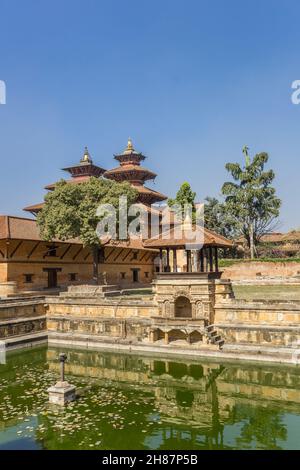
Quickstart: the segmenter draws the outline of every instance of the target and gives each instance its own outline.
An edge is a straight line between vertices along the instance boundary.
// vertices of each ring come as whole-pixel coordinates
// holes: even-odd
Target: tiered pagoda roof
[[[154,180],[157,175],[151,171],[141,166],[141,161],[145,160],[145,156],[134,149],[131,139],[129,138],[127,146],[123,153],[114,155],[115,159],[120,162],[120,166],[107,171],[104,173],[104,177],[120,182],[127,181],[135,187],[139,194],[138,198],[138,202],[148,205],[167,199],[167,196],[144,186],[144,183],[148,180]]]
[[[79,184],[87,181],[92,177],[99,177],[103,176],[110,179],[120,182],[127,181],[137,189],[138,193],[138,202],[149,206],[155,202],[164,201],[168,197],[158,192],[144,186],[145,181],[155,179],[156,174],[141,166],[140,162],[147,158],[141,153],[136,152],[130,139],[125,150],[122,154],[120,154],[113,157],[120,162],[120,166],[108,171],[94,164],[86,146],[84,154],[78,165],[71,166],[62,169],[70,174],[72,178],[65,181],[69,184]],[[23,209],[35,215],[42,209],[44,203],[34,204]],[[57,183],[46,185],[45,190],[54,190]]]
[[[78,184],[87,181],[92,177],[100,177],[105,173],[105,169],[102,168],[94,164],[87,147],[85,149],[83,156],[78,164],[70,167],[63,168],[63,171],[70,173],[72,178],[65,181],[69,184]],[[42,202],[37,204],[25,207],[24,210],[33,214],[37,214],[42,208],[44,204]],[[55,189],[56,182],[45,186],[45,189],[50,191]]]

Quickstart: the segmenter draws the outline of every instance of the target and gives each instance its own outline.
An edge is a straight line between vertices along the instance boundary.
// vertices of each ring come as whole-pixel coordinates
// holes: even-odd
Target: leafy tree
[[[230,215],[234,221],[234,225],[247,241],[250,251],[251,258],[255,258],[256,246],[262,235],[274,229],[275,225],[274,223],[279,214],[281,203],[280,199],[276,197],[275,187],[270,186],[274,179],[275,175],[273,170],[264,171],[264,167],[268,161],[268,154],[264,152],[255,155],[252,160],[248,153],[248,147],[244,147],[243,152],[245,155],[245,164],[242,168],[239,163],[227,163],[226,168],[233,178],[234,182],[225,182],[222,188],[222,192],[225,197],[225,205],[226,213]]]
[[[211,197],[205,197],[204,213],[204,217],[205,227],[228,238],[234,238],[236,234],[235,220],[231,216],[226,209],[225,203],[220,202],[217,198]]]
[[[175,205],[177,205],[181,207],[181,217],[185,216],[184,215],[184,209],[186,205],[190,205],[192,206],[192,210],[193,220],[194,220],[196,210],[195,205],[195,201],[196,193],[192,191],[190,184],[188,182],[184,182],[181,186],[176,195],[175,199],[169,198],[167,202],[168,202],[168,206],[171,207]]]
[[[119,208],[119,196],[127,196],[128,206],[136,201],[137,192],[128,182],[119,183],[109,180],[96,178],[92,177],[86,182],[79,184],[68,184],[63,180],[56,185],[54,191],[48,193],[45,197],[45,205],[38,215],[37,220],[40,229],[41,237],[45,240],[50,241],[54,239],[58,239],[63,241],[72,239],[79,238],[85,247],[89,247],[93,256],[93,281],[98,284],[99,280],[98,268],[100,241],[96,231],[97,226],[101,219],[96,213],[100,204],[111,204],[117,209]],[[118,221],[118,209],[117,211],[117,219]]]

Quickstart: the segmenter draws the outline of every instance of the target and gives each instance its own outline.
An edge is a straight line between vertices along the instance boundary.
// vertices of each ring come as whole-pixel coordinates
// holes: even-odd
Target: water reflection
[[[200,449],[260,448],[265,449],[300,448],[300,443],[295,432],[300,429],[300,369],[296,367],[286,367],[245,364],[232,364],[203,361],[202,363],[145,357],[78,350],[69,350],[66,371],[68,379],[82,391],[82,397],[63,411],[47,404],[47,387],[55,381],[59,374],[58,349],[39,349],[11,354],[4,365],[0,365],[0,448],[31,448],[64,449],[80,448],[119,449]]]

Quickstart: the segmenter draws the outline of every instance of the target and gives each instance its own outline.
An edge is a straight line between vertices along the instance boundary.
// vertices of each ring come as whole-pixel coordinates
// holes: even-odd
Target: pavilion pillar
[[[203,247],[199,252],[200,258],[200,272],[204,272],[204,253],[203,249],[204,251]]]
[[[191,252],[190,250],[186,250],[187,262],[187,272],[192,272],[191,259]]]
[[[159,268],[159,272],[163,272],[163,252],[161,247],[160,249],[160,253]]]
[[[167,262],[166,271],[169,272],[170,272],[170,250],[168,247],[166,251],[167,253]]]
[[[219,248],[215,247],[215,271],[217,272],[219,271],[218,260],[218,249]]]
[[[213,264],[213,252],[212,247],[209,247],[209,262],[210,272],[213,272],[214,269]]]
[[[177,270],[177,251],[175,247],[173,250],[173,272],[175,272],[176,274]]]
[[[208,263],[207,252],[207,248],[205,248],[207,247],[203,248],[203,265],[204,271],[202,272],[207,272],[208,270]]]

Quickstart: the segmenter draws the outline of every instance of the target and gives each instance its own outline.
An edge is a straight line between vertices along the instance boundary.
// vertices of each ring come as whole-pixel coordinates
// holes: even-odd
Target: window
[[[124,272],[119,273],[121,274],[121,279],[125,279],[126,275],[126,273]]]
[[[52,246],[47,246],[48,250],[49,251],[47,251],[45,256],[54,257],[58,256],[57,255],[57,246],[54,246],[50,245]]]
[[[33,274],[24,274],[25,279],[25,283],[32,283],[33,281]]]
[[[148,278],[149,276],[149,272],[145,272],[145,277]]]
[[[77,279],[77,273],[69,273],[69,281],[76,281]]]

